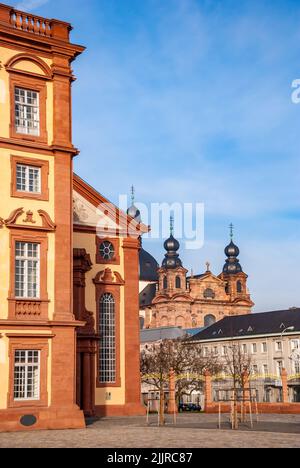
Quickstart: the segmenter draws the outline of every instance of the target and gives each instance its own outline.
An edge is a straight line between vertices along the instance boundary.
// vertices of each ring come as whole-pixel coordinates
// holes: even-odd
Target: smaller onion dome
[[[231,241],[231,242],[225,249],[225,255],[228,257],[238,257],[240,253],[240,251],[238,247]]]
[[[173,218],[171,218],[170,223],[170,236],[164,243],[164,247],[167,252],[165,255],[165,259],[163,260],[162,267],[168,269],[176,269],[174,268],[182,267],[182,262],[179,257],[179,255],[177,252],[180,248],[180,243],[174,238],[173,233],[174,226],[173,225]]]
[[[141,223],[141,214],[139,210],[135,205],[135,190],[133,186],[132,185],[131,191],[131,195],[132,205],[128,208],[127,212],[128,216],[129,216],[135,220],[136,222]]]
[[[180,247],[180,243],[171,235],[169,239],[168,239],[164,242],[164,246],[165,250],[170,251],[178,251]]]
[[[225,248],[225,254],[228,258],[227,259],[223,269],[223,273],[228,274],[237,274],[243,272],[241,265],[240,265],[238,257],[240,253],[239,247],[235,245],[233,241],[233,226],[231,223],[230,228],[231,243]]]
[[[138,222],[141,222],[141,214],[137,207],[134,205],[132,205],[127,211],[128,216],[129,216]]]

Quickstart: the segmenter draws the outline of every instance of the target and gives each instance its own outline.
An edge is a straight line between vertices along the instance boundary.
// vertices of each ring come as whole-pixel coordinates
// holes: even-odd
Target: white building
[[[211,353],[216,354],[225,362],[228,348],[234,343],[239,343],[243,352],[251,357],[251,386],[257,390],[257,397],[259,402],[281,402],[282,396],[281,369],[286,368],[288,375],[289,398],[290,402],[300,402],[300,307],[287,310],[238,316],[227,317],[192,337],[190,341],[203,345],[203,352],[208,355]],[[229,377],[224,375],[224,380],[213,380],[214,399],[217,398],[217,389],[230,387]]]

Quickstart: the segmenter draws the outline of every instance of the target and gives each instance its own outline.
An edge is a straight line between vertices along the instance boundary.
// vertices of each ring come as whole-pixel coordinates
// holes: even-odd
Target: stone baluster
[[[40,30],[40,27],[41,21],[36,18],[34,18],[33,21],[33,31],[35,34],[39,34]]]
[[[22,15],[20,13],[16,13],[16,21],[15,25],[17,29],[22,29]]]

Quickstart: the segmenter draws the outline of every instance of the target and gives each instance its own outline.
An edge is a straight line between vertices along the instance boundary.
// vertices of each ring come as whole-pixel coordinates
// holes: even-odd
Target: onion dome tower
[[[227,257],[227,259],[223,269],[223,273],[227,275],[235,275],[243,272],[242,268],[239,262],[238,255],[239,257],[240,252],[239,248],[234,244],[233,239],[233,226],[231,223],[230,228],[230,233],[231,241],[229,245],[225,248],[225,254]]]
[[[179,257],[178,251],[180,247],[180,243],[175,239],[173,235],[174,231],[174,221],[172,217],[171,216],[170,223],[170,236],[164,243],[164,247],[167,252],[165,255],[165,259],[163,260],[162,267],[168,270],[177,268],[182,267],[182,262]]]
[[[247,286],[247,282],[248,276],[243,271],[238,258],[240,253],[240,251],[233,241],[233,226],[231,223],[230,228],[230,236],[231,240],[229,244],[225,249],[225,252],[227,259],[222,272],[219,278],[225,282],[225,286],[226,294],[230,297],[230,301],[235,304],[239,304],[240,308],[235,312],[240,315],[246,314],[251,312],[251,309],[254,304],[251,299]]]
[[[132,203],[130,207],[128,208],[127,212],[128,216],[129,216],[135,220],[136,222],[141,223],[141,214],[137,207],[135,205],[135,189],[133,185],[131,188],[131,199]]]

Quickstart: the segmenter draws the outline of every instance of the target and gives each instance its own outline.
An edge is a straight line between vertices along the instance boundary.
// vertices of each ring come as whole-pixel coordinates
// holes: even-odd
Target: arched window
[[[195,317],[192,317],[192,327],[195,328],[197,327],[197,317],[193,316]]]
[[[215,299],[215,293],[211,288],[207,288],[204,292],[204,294],[203,294],[205,299]]]
[[[167,327],[168,325],[168,319],[165,315],[164,317],[162,317],[160,326],[163,327]]]
[[[242,283],[243,282],[239,281],[237,283],[237,293],[241,293],[243,292],[243,288]]]
[[[178,275],[176,278],[176,289],[181,289],[181,279]]]
[[[185,321],[184,317],[180,316],[176,318],[176,326],[179,327],[184,328],[185,326]]]
[[[207,327],[208,327],[214,324],[215,322],[216,324],[216,319],[214,315],[207,315],[206,317],[205,315],[204,322],[204,326]]]
[[[168,283],[166,275],[163,280],[163,288],[166,289],[168,288]]]
[[[102,296],[100,300],[99,323],[99,333],[100,337],[99,352],[99,381],[103,384],[116,382],[116,326],[115,305],[115,301],[113,295],[109,293],[107,293]]]

